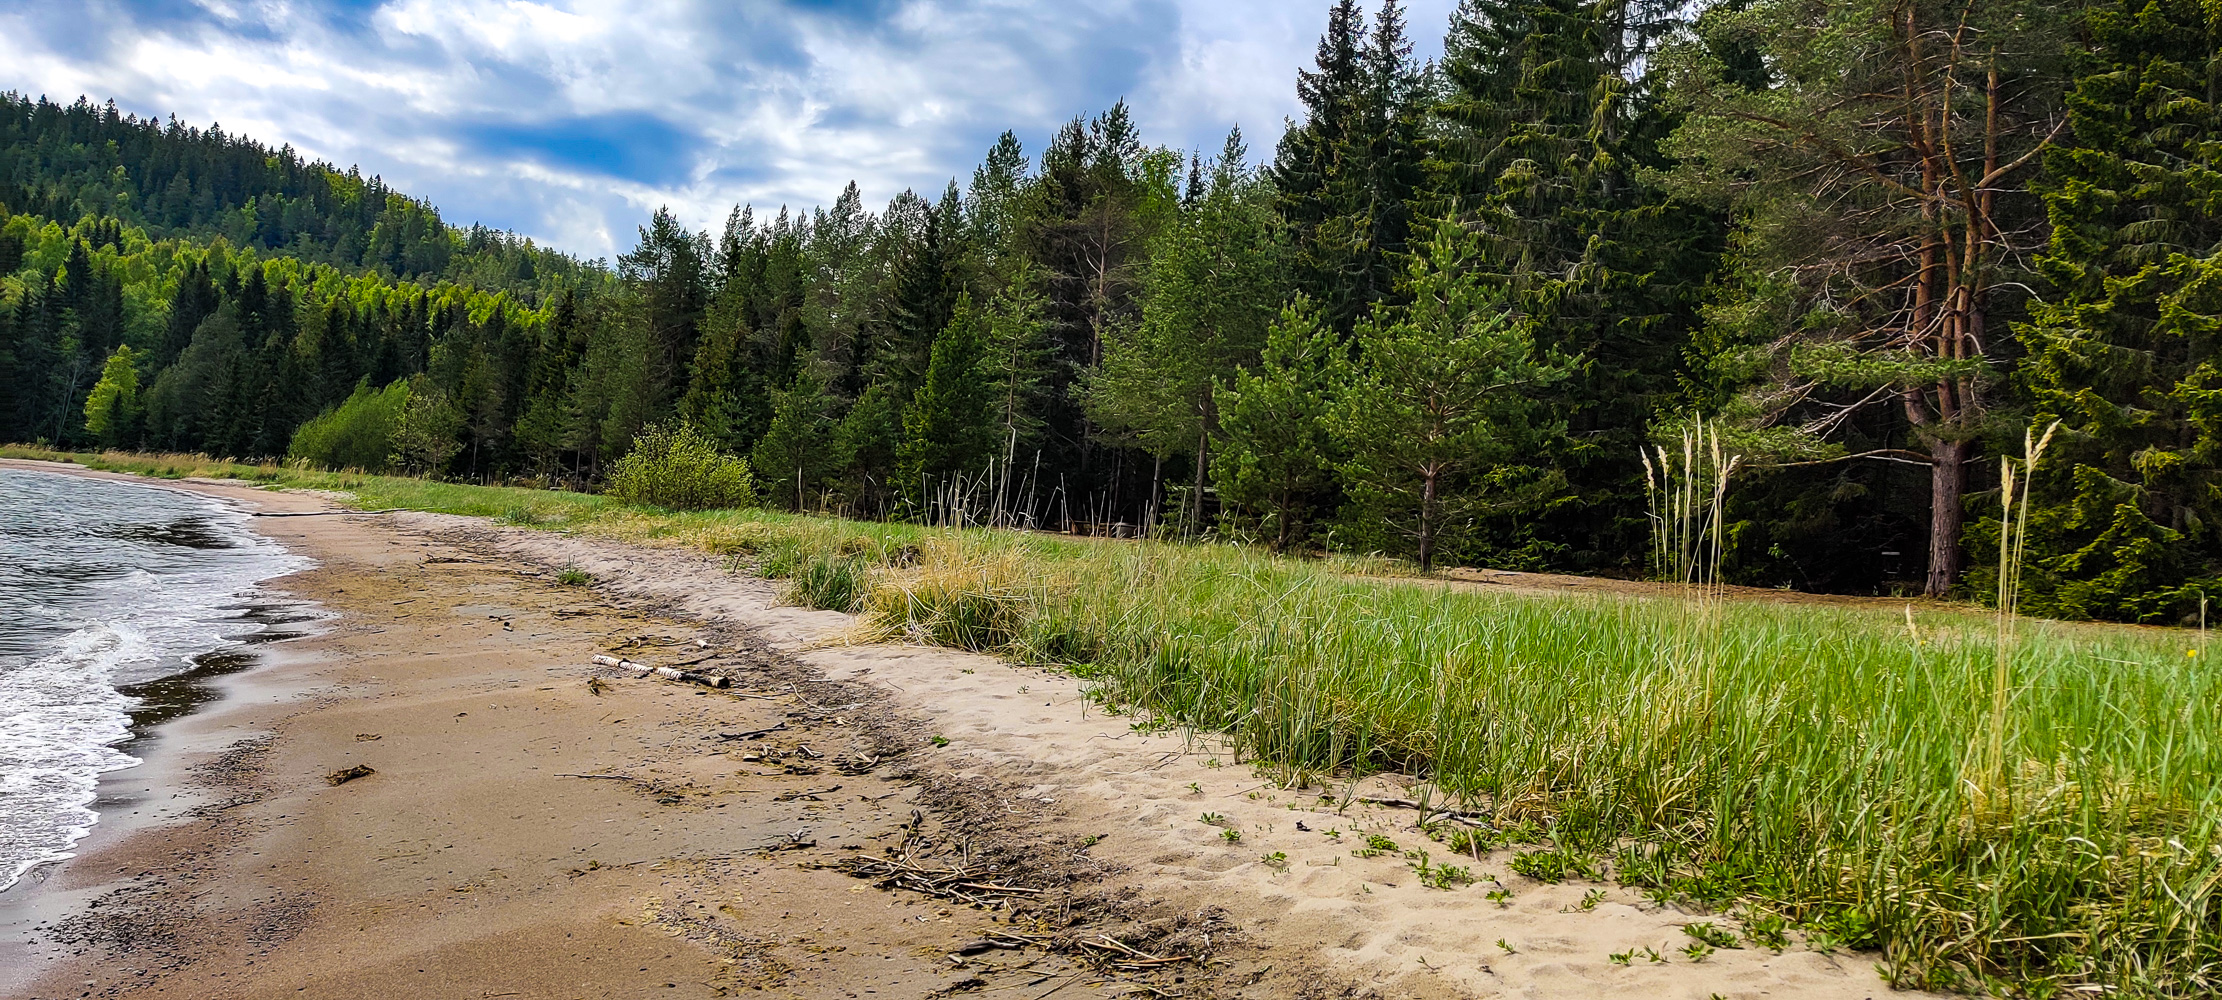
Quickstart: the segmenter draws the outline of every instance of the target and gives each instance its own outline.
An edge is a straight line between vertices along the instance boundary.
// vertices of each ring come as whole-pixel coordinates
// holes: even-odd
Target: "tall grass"
[[[1499,595],[1384,577],[1385,565],[1348,559],[1288,560],[1247,549],[859,523],[748,511],[661,515],[576,495],[427,485],[367,476],[337,481],[276,469],[272,481],[353,489],[366,506],[417,505],[492,515],[536,501],[550,524],[632,540],[698,546],[790,580],[793,600],[860,609],[863,634],[976,649],[1071,667],[1106,705],[1145,726],[1185,725],[1225,732],[1243,756],[1288,783],[1339,782],[1388,768],[1421,775],[1440,796],[1544,833],[1571,870],[1600,869],[1663,900],[1684,898],[1789,918],[1820,944],[1879,947],[1893,983],[2031,994],[2084,985],[2146,996],[2209,996],[2220,967],[2222,689],[2187,632],[2000,620],[1973,609],[1886,610],[1718,601],[1707,612],[1702,675],[1676,668],[1693,654],[1688,607],[1675,599]]]

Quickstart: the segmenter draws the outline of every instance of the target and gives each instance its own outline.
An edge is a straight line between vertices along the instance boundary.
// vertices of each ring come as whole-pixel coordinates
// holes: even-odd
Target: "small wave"
[[[131,737],[131,715],[139,701],[117,689],[190,671],[195,656],[240,647],[246,638],[273,630],[248,609],[278,603],[254,590],[256,582],[306,567],[310,563],[247,530],[246,514],[203,498],[169,491],[0,470],[0,505],[11,514],[0,526],[0,892],[39,865],[66,858],[99,819],[93,808],[101,774],[139,763],[117,747]]]

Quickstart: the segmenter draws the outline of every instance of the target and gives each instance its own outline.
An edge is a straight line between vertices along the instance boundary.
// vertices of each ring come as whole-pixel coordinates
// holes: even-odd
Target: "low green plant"
[[[1788,931],[1789,923],[1783,916],[1771,913],[1751,915],[1745,922],[1745,936],[1755,944],[1779,953],[1789,947]]]
[[[1285,873],[1288,869],[1290,862],[1285,852],[1275,851],[1260,857],[1260,863]]]
[[[1230,844],[1240,843],[1242,836],[1240,831],[1233,829],[1223,829],[1220,835],[1223,840]]]
[[[1448,890],[1472,884],[1477,880],[1470,868],[1431,862],[1425,850],[1417,852],[1418,856],[1408,862],[1423,887],[1444,890]]]
[[[1366,846],[1352,851],[1353,856],[1363,858],[1373,858],[1387,854],[1400,853],[1401,849],[1396,842],[1385,836],[1377,834],[1368,834],[1366,838]]]
[[[1683,925],[1682,929],[1685,934],[1696,941],[1715,948],[1733,949],[1740,947],[1737,936],[1733,931],[1715,925],[1710,922],[1695,922]]]
[[[1508,865],[1516,873],[1545,882],[1556,883],[1571,878],[1602,880],[1605,874],[1592,856],[1580,851],[1563,848],[1554,848],[1517,853]]]
[[[593,577],[587,572],[574,564],[567,564],[558,571],[554,579],[559,585],[574,587],[585,587],[593,584]]]

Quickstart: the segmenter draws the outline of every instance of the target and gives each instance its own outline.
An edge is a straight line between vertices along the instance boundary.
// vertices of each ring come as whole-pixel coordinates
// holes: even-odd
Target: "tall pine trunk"
[[[1932,449],[1932,499],[1925,594],[1931,597],[1945,597],[1960,574],[1962,553],[1960,543],[1964,517],[1963,501],[1966,483],[1967,459],[1973,452],[1974,442],[1963,440],[1936,441]]]
[[[1423,489],[1420,506],[1417,537],[1418,547],[1417,557],[1422,574],[1432,571],[1437,514],[1436,507],[1439,473],[1432,468],[1423,473]]]

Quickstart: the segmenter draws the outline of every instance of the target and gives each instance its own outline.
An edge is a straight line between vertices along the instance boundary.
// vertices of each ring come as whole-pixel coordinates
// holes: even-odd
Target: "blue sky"
[[[440,206],[451,223],[485,222],[588,257],[622,252],[649,211],[666,204],[695,227],[715,226],[733,204],[812,206],[828,202],[853,178],[876,206],[907,187],[936,194],[951,177],[964,178],[999,132],[1013,128],[1033,154],[1061,122],[1127,98],[1149,142],[1215,151],[1229,126],[1240,125],[1263,154],[1295,111],[1294,72],[1311,59],[1328,0],[630,0],[364,0],[312,3],[289,0],[48,0],[0,7],[0,90],[115,101],[127,111],[207,123],[369,172]],[[1433,56],[1455,0],[1412,0],[1409,13],[1421,56]]]

